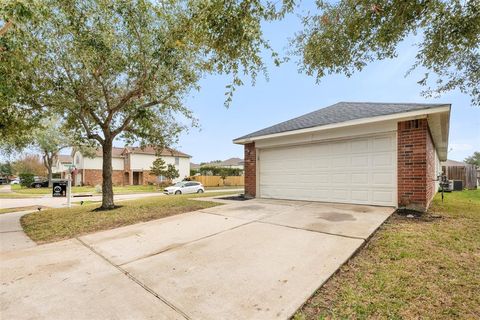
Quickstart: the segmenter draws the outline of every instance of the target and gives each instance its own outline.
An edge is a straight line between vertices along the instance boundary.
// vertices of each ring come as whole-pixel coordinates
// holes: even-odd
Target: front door
[[[133,172],[133,185],[139,185],[139,174],[141,173],[137,172]]]

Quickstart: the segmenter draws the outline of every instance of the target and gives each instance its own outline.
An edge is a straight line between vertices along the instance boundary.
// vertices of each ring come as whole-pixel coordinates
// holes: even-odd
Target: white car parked
[[[165,194],[179,194],[198,193],[202,193],[205,191],[204,187],[200,182],[190,181],[181,181],[183,182],[178,182],[172,186],[165,188],[164,191]]]

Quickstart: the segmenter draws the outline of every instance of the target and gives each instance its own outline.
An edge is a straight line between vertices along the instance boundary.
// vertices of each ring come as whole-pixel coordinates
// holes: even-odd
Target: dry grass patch
[[[456,318],[471,319],[480,317],[480,190],[447,193],[444,204],[437,195],[429,212],[419,218],[409,218],[398,215],[392,216],[373,237],[364,249],[335,274],[297,313],[293,319],[400,319],[423,318],[435,319]]]
[[[119,208],[107,211],[94,211],[100,204],[90,204],[81,206],[77,206],[69,209],[65,208],[44,210],[26,215],[21,218],[21,224],[26,234],[33,240],[38,243],[52,242],[70,238],[89,233],[161,218],[182,213],[220,205],[220,203],[209,201],[197,201],[193,198],[202,197],[208,197],[232,193],[208,193],[210,194],[190,195],[149,197],[143,199],[118,202]]]

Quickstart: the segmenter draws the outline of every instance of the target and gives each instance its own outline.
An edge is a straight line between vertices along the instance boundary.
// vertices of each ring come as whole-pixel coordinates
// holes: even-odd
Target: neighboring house
[[[160,177],[150,175],[150,169],[157,157],[156,153],[153,147],[147,147],[143,149],[136,147],[122,147],[124,148],[112,147],[112,179],[114,185],[142,185],[150,183],[157,183]],[[102,181],[102,164],[103,162],[102,149],[97,149],[94,158],[85,157],[80,151],[74,151],[73,154],[74,163],[77,169],[74,179],[74,185],[99,185]],[[184,178],[189,176],[190,160],[191,156],[176,150],[167,148],[162,151],[161,156],[165,163],[174,165],[179,172],[180,177],[173,182],[180,181]]]
[[[228,159],[215,164],[211,164],[218,167],[229,168],[234,168],[243,170],[244,168],[244,163],[243,159],[237,158],[230,158]]]
[[[196,170],[200,169],[201,165],[200,164],[190,163],[190,169],[192,170]]]
[[[67,177],[67,171],[69,167],[73,163],[73,159],[71,155],[58,155],[54,160],[52,171],[53,174],[60,174],[60,178],[62,179],[66,179]]]
[[[190,168],[193,170],[197,170],[204,166],[208,166],[222,168],[232,168],[239,169],[243,171],[244,169],[244,160],[239,158],[238,158],[233,157],[223,161],[212,161],[207,163],[197,164],[191,163]]]
[[[451,104],[359,103],[341,102],[336,104],[252,133],[235,139],[234,143],[244,145],[245,157],[245,193],[254,197],[332,202],[403,207],[418,210],[426,210],[438,188],[437,176],[441,171],[440,162],[447,159],[448,136]]]
[[[477,173],[477,169],[475,165],[457,161],[453,160],[448,160],[441,163],[443,173],[446,175],[449,180],[461,180],[462,182],[463,188],[472,189],[476,189],[478,184]]]

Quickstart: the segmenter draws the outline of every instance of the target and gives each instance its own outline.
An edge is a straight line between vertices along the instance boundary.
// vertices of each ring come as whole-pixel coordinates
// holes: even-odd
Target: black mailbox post
[[[67,181],[55,181],[57,182],[53,182],[52,196],[55,197],[66,197],[67,193]]]

